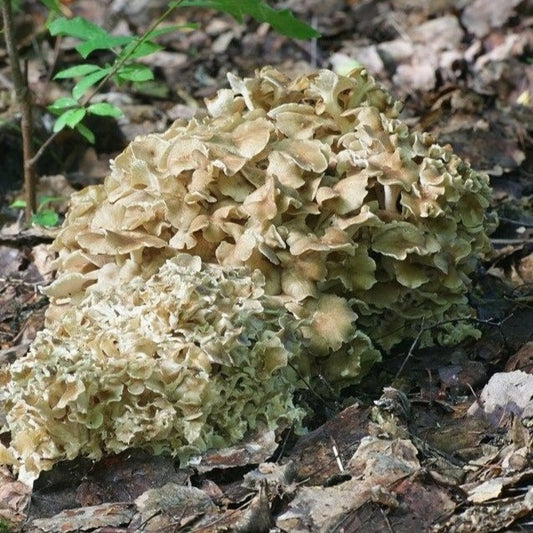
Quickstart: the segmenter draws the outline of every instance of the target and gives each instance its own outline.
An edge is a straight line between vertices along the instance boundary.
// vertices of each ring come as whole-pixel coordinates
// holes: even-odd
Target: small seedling
[[[229,14],[242,23],[244,15],[248,15],[260,22],[267,22],[279,33],[297,39],[309,39],[319,36],[318,32],[294,16],[289,9],[277,10],[271,7],[262,0],[242,0],[238,2],[227,0],[177,0],[169,4],[167,9],[142,36],[115,36],[99,26],[81,17],[69,19],[62,15],[56,16],[49,21],[47,28],[52,36],[69,36],[81,42],[74,48],[85,61],[94,51],[107,51],[115,56],[115,60],[102,66],[91,62],[82,63],[58,72],[53,79],[72,79],[75,83],[72,89],[72,96],[59,98],[47,108],[58,117],[52,131],[57,133],[67,127],[75,129],[91,143],[95,141],[94,135],[83,123],[84,118],[89,114],[119,118],[123,114],[122,110],[113,104],[105,102],[89,104],[93,97],[106,82],[111,81],[120,86],[127,82],[138,84],[153,80],[154,76],[151,68],[137,61],[164,48],[153,40],[163,35],[186,29],[195,29],[197,24],[175,25],[159,28],[160,24],[178,7],[199,7],[215,9]]]
[[[45,227],[54,227],[58,225],[60,221],[59,214],[50,206],[54,203],[65,201],[65,197],[44,196],[39,199],[37,206],[37,209],[32,218],[31,222],[37,225]],[[9,208],[22,209],[26,209],[26,200],[19,199],[10,204]]]

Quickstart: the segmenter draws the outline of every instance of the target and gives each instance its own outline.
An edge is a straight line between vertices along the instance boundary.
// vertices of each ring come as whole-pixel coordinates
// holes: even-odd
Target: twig
[[[291,425],[285,433],[285,434],[282,441],[278,447],[273,457],[277,457],[274,461],[275,463],[279,463],[284,456],[287,445],[288,442],[290,437],[294,432],[294,425]]]
[[[494,238],[492,239],[491,240],[492,244],[500,245],[525,244],[531,244],[533,243],[533,239],[506,239]]]
[[[417,334],[410,347],[408,352],[396,374],[395,379],[397,379],[404,369],[408,361],[412,356],[417,345],[422,335],[426,330],[424,326],[424,318],[422,318],[421,325]]]
[[[44,152],[52,142],[56,139],[60,132],[55,132],[50,135],[43,143],[32,158],[31,158],[29,162],[31,165],[35,165],[43,154]]]
[[[379,509],[384,520],[388,528],[390,533],[394,533],[394,529],[393,529],[391,524],[386,514],[381,506],[379,506]]]
[[[53,242],[56,236],[32,232],[21,232],[13,235],[0,235],[0,245],[15,247],[30,246],[35,246],[39,244],[48,244]]]
[[[529,223],[524,221],[512,219],[504,217],[499,216],[499,221],[503,221],[511,224],[525,227],[529,228],[533,228],[533,223]]]
[[[11,0],[3,0],[0,4],[2,12],[6,48],[8,53],[14,86],[17,99],[20,106],[21,114],[21,123],[23,158],[24,182],[25,198],[26,202],[25,213],[26,221],[30,221],[34,212],[36,211],[36,190],[35,163],[33,155],[32,140],[32,132],[33,128],[32,117],[32,99],[30,90],[27,81],[22,73],[14,32],[14,24]]]
[[[298,369],[294,364],[289,361],[288,366],[292,368],[298,376],[301,381],[302,381],[309,391],[322,405],[328,409],[331,409],[331,405],[324,397],[314,390],[309,381],[300,373]],[[337,394],[337,399],[333,399],[334,405],[338,405],[340,400]]]
[[[337,445],[335,439],[330,434],[329,436],[332,443],[332,449],[338,468],[342,475],[346,472],[339,454]]]
[[[422,317],[422,322],[418,332],[410,347],[410,348],[399,369],[395,376],[396,380],[402,372],[407,362],[412,356],[422,334],[435,328],[438,328],[444,325],[459,322],[465,322],[463,321],[471,322],[482,325],[495,327],[501,330],[502,325],[514,315],[512,313],[499,321],[495,321],[492,319],[480,319],[472,317],[463,317],[445,320],[435,323],[425,327],[424,324],[424,320]]]

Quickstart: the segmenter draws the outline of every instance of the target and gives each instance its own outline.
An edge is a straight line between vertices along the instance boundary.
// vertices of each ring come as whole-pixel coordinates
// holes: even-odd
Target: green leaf
[[[63,70],[57,73],[54,77],[54,79],[62,79],[78,77],[83,76],[101,69],[98,65],[92,64],[81,64]]]
[[[65,114],[69,112],[67,111],[58,117],[55,122],[53,128],[53,132],[56,133],[62,130],[66,127],[66,121]]]
[[[24,209],[26,206],[26,201],[21,199],[20,199],[13,202],[8,206],[11,208],[20,208]]]
[[[78,109],[70,110],[65,112],[66,117],[65,121],[67,126],[74,128],[78,123],[82,121],[85,116],[87,111],[83,107]]]
[[[42,3],[52,12],[61,15],[62,13],[59,0],[42,0]]]
[[[65,17],[58,17],[51,22],[48,26],[49,33],[54,36],[59,35],[74,37],[83,40],[87,40],[94,39],[98,36],[105,36],[109,35],[104,29],[82,17],[76,17],[69,19]]]
[[[59,221],[59,215],[55,211],[51,210],[44,210],[37,213],[32,216],[32,222],[39,225],[47,227],[52,227],[58,225]]]
[[[262,0],[185,0],[179,3],[180,7],[199,7],[215,9],[232,15],[238,22],[242,23],[244,15],[248,15],[260,22],[265,22],[269,24],[279,33],[292,38],[301,39],[308,39],[320,37],[320,33],[310,26],[301,20],[296,18],[289,9],[276,10],[271,7]]]
[[[69,97],[61,97],[47,107],[47,109],[54,113],[58,114],[63,112],[67,108],[79,107],[78,101],[73,98]]]
[[[111,67],[107,67],[100,70],[87,75],[83,78],[73,87],[72,94],[75,99],[81,98],[87,90],[108,75],[111,70]]]
[[[137,44],[138,40],[130,43],[123,49],[118,58],[119,61],[127,57],[127,60],[134,60],[146,56],[163,49],[163,47],[151,41],[145,41],[136,48],[134,52],[132,52]]]
[[[136,39],[136,37],[128,36],[114,36],[107,34],[88,40],[75,48],[81,56],[85,59],[89,56],[89,54],[96,50],[111,50],[116,47],[127,45]]]
[[[60,196],[51,196],[45,195],[40,198],[38,204],[37,211],[41,211],[43,207],[47,205],[47,204],[60,202],[65,201],[65,198]]]
[[[87,127],[80,123],[75,128],[89,143],[94,144],[95,142],[95,137],[92,131],[87,128]]]
[[[106,102],[102,102],[100,103],[91,104],[87,109],[88,113],[101,116],[108,116],[117,118],[123,116],[122,110],[116,106]]]
[[[67,110],[63,114],[59,116],[54,125],[53,130],[54,133],[59,132],[67,126],[73,128],[77,125],[82,121],[86,114],[86,109],[82,108]]]
[[[131,64],[123,67],[115,76],[118,83],[125,81],[138,82],[142,82],[152,80],[154,79],[154,75],[150,68],[144,65],[140,64]]]

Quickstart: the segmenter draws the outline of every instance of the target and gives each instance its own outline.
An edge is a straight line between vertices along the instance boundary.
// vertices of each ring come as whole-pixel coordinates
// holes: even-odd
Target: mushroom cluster
[[[398,117],[401,106],[361,69],[343,77],[327,70],[292,80],[273,68],[264,68],[251,79],[229,75],[230,86],[207,103],[207,118],[175,122],[166,132],[137,138],[116,159],[104,184],[86,188],[72,196],[70,211],[52,249],[58,252],[56,281],[47,289],[51,302],[46,325],[26,357],[4,373],[9,428],[13,438],[11,458],[31,474],[49,467],[55,461],[82,453],[90,457],[136,445],[180,454],[235,442],[260,420],[273,428],[301,417],[290,398],[294,388],[321,376],[335,389],[358,382],[384,350],[418,334],[422,318],[426,327],[421,342],[454,342],[477,332],[463,320],[461,328],[451,323],[472,314],[467,298],[470,274],[478,258],[490,249],[488,235],[495,223],[488,212],[490,190],[487,176],[474,170],[427,134],[412,132]]]
[[[104,294],[96,289],[38,334],[27,356],[16,361],[2,377],[3,387],[1,395],[12,437],[11,446],[0,450],[0,461],[14,464],[19,470],[21,479],[30,481],[59,460],[72,459],[81,455],[97,460],[106,452],[118,453],[128,448],[146,448],[157,453],[168,451],[185,459],[208,449],[232,445],[250,431],[258,429],[276,429],[300,422],[302,411],[294,406],[292,400],[296,379],[289,363],[301,349],[297,331],[299,323],[272,298],[264,294],[262,273],[203,264],[199,257],[182,254],[165,262],[155,275],[146,281],[140,276],[134,277],[127,286],[109,287]]]

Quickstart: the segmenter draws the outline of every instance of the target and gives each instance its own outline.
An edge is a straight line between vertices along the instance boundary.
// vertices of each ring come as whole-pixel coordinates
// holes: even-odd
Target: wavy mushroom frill
[[[53,247],[58,253],[58,280],[47,290],[55,307],[75,304],[91,289],[102,291],[140,275],[148,279],[166,259],[182,251],[227,267],[259,269],[265,277],[267,294],[279,296],[294,315],[315,325],[300,328],[310,346],[308,359],[300,368],[324,373],[335,386],[356,382],[380,355],[375,346],[386,349],[418,332],[421,316],[430,324],[467,316],[471,313],[466,296],[475,259],[490,249],[487,233],[494,223],[486,213],[490,195],[487,176],[476,172],[427,134],[412,133],[397,117],[401,107],[361,69],[343,77],[327,70],[292,80],[270,67],[250,79],[229,75],[230,86],[206,104],[209,116],[201,121],[177,122],[164,133],[136,138],[117,159],[103,185],[85,189],[73,197],[71,210]],[[427,331],[424,341],[457,339],[473,332],[472,328],[451,332],[444,326]]]
[[[28,354],[3,371],[1,400],[7,416],[6,428],[11,432],[11,448],[0,447],[0,461],[14,464],[20,471],[20,478],[30,482],[58,461],[83,456],[98,460],[104,453],[117,453],[133,446],[158,452],[167,451],[184,458],[210,448],[227,446],[240,440],[250,431],[258,428],[279,429],[291,424],[298,425],[302,412],[291,403],[297,377],[288,365],[302,351],[297,329],[298,321],[263,290],[263,277],[258,271],[251,275],[245,269],[229,269],[214,265],[203,265],[198,257],[180,255],[169,260],[147,281],[137,275],[125,286],[108,287],[105,294],[94,290],[51,325],[39,333]]]

